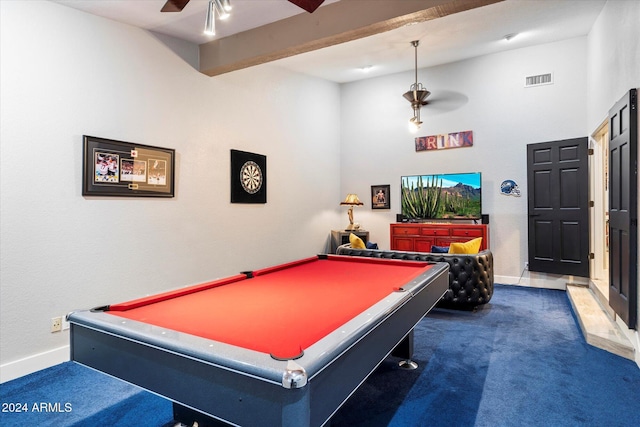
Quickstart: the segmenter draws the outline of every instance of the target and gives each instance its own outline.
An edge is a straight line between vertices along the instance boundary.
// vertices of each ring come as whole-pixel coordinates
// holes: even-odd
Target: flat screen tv
[[[482,214],[481,201],[481,172],[471,173],[441,174],[401,176],[401,213],[404,218],[415,221],[433,219],[480,219]]]

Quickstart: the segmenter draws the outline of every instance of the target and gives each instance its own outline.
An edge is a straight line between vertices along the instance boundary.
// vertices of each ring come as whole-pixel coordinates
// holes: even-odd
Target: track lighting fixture
[[[214,0],[215,7],[218,14],[219,19],[223,20],[228,18],[230,15],[227,9],[223,4],[223,0]],[[227,0],[226,3],[229,4],[229,8],[230,6],[229,1]]]
[[[230,0],[222,0],[222,6],[225,11],[230,12],[232,9],[232,7],[230,3]]]
[[[209,3],[206,16],[205,23],[204,33],[208,35],[215,35],[215,15],[217,11],[219,19],[223,20],[228,18],[230,15],[231,5],[230,0],[210,0]]]
[[[412,46],[414,46],[415,54],[415,83],[411,85],[409,90],[402,96],[410,102],[413,110],[413,116],[409,121],[409,127],[412,132],[416,132],[422,123],[420,119],[420,107],[427,104],[425,100],[431,93],[425,89],[422,84],[417,82],[417,47],[420,41],[416,40],[411,42]]]

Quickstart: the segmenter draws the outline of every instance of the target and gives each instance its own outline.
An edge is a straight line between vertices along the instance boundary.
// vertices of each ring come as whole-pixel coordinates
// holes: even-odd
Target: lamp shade
[[[342,205],[348,205],[352,206],[359,205],[363,205],[363,202],[361,202],[356,194],[348,194],[343,202],[339,203]]]

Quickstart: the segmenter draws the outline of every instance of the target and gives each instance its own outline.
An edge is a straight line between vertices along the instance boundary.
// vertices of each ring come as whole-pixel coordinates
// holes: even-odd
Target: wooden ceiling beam
[[[342,0],[317,9],[313,14],[304,13],[279,21],[200,45],[200,72],[210,76],[214,76],[354,40],[396,29],[408,25],[427,21],[456,13],[499,2],[504,0]]]

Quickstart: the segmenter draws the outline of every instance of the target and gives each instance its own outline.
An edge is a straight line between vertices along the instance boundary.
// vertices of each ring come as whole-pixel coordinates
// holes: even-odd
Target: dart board
[[[237,150],[231,150],[231,203],[266,203],[266,156]]]

